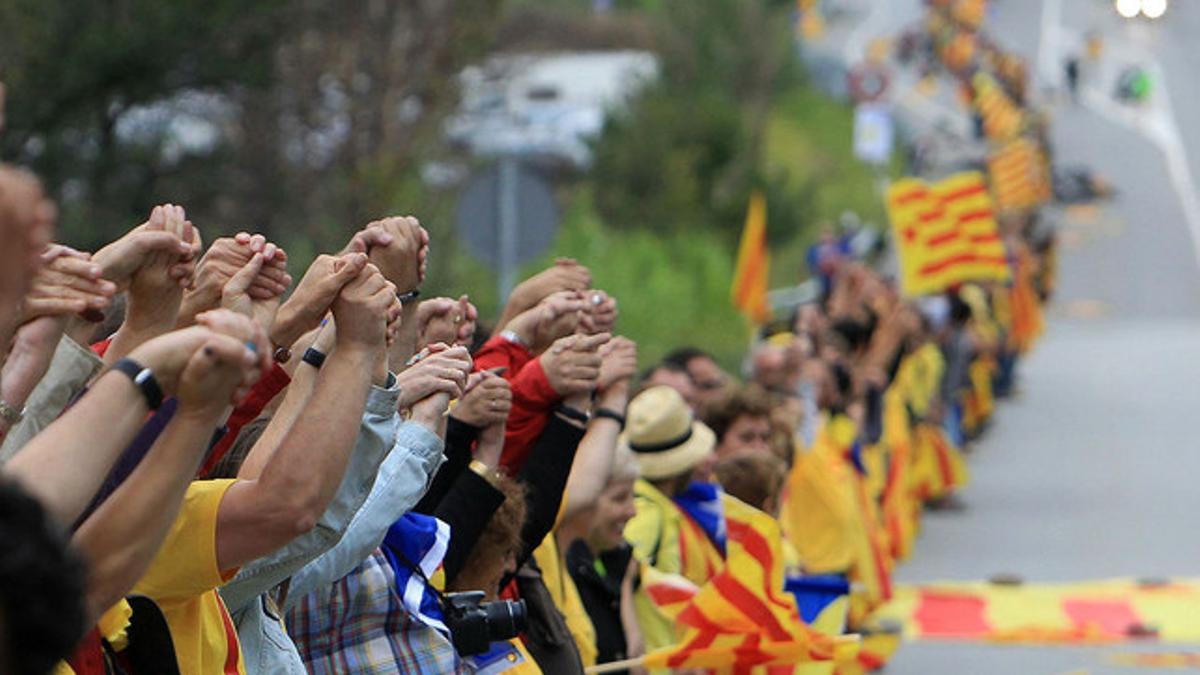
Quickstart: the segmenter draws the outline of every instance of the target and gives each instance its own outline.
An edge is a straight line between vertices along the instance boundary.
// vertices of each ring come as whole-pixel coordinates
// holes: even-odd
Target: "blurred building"
[[[462,96],[459,110],[446,120],[445,129],[448,140],[479,156],[518,155],[565,168],[586,169],[591,161],[589,141],[600,133],[607,115],[621,107],[640,86],[658,77],[658,62],[652,53],[640,51],[611,51],[534,54],[509,54],[492,57],[483,64],[469,67],[460,74]]]

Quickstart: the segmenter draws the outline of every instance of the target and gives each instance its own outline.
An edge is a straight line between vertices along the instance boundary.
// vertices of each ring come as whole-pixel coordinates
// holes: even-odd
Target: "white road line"
[[[1127,127],[1149,139],[1163,154],[1172,186],[1179,199],[1188,227],[1196,260],[1200,264],[1200,202],[1184,148],[1183,141],[1171,104],[1164,70],[1158,62],[1144,58],[1142,62],[1151,74],[1155,89],[1151,94],[1156,100],[1148,110],[1139,110],[1115,102],[1104,91],[1089,88],[1083,92],[1083,100],[1088,107],[1115,124]]]
[[[1163,154],[1172,186],[1179,199],[1188,227],[1196,260],[1200,264],[1200,203],[1171,102],[1164,69],[1159,62],[1140,52],[1125,58],[1123,62],[1144,64],[1151,75],[1154,88],[1149,108],[1142,110],[1115,102],[1108,93],[1114,83],[1102,78],[1099,89],[1086,86],[1081,93],[1086,106],[1112,122],[1129,128],[1150,140]],[[1043,0],[1042,30],[1037,59],[1039,72],[1047,84],[1057,82],[1059,52],[1062,40],[1061,19],[1062,0]],[[1109,54],[1108,59],[1119,58],[1114,54]],[[1119,46],[1113,52],[1121,52]]]

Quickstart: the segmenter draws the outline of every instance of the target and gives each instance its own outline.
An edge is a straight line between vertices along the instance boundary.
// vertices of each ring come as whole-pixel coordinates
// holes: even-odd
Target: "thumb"
[[[236,273],[229,279],[224,288],[223,293],[227,296],[236,296],[246,293],[255,278],[262,269],[264,262],[264,256],[260,253],[255,253],[249,261]]]
[[[368,256],[364,253],[351,253],[341,257],[342,265],[335,270],[334,278],[339,282],[343,284],[347,283],[357,277],[365,267],[368,261]]]
[[[181,240],[172,233],[164,231],[152,231],[148,230],[137,233],[134,238],[137,247],[144,254],[155,252],[173,253],[182,255],[192,252],[189,244]]]

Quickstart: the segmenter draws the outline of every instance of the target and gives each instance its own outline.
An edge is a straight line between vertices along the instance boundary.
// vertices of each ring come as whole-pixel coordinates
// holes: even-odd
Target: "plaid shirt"
[[[297,601],[287,617],[288,631],[297,646],[309,672],[314,675],[417,673],[436,675],[468,672],[449,641],[436,631],[408,616],[397,590],[394,572],[382,552],[377,549],[360,566],[328,588],[312,592]]]

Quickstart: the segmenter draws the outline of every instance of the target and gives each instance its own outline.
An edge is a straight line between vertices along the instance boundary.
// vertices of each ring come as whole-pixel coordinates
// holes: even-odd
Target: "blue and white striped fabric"
[[[397,590],[401,596],[405,609],[415,619],[449,637],[449,631],[443,621],[444,617],[436,591],[428,583],[442,563],[447,550],[450,537],[450,529],[447,524],[431,516],[408,512],[390,527],[381,547],[395,573]],[[422,574],[414,574],[413,565],[419,568]]]

